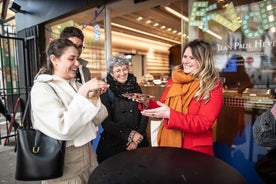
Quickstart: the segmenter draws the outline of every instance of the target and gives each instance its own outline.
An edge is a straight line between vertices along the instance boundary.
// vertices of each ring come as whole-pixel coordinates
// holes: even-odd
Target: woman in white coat
[[[64,172],[62,177],[55,179],[44,181],[41,183],[59,183],[57,184],[73,183],[80,184],[88,182],[89,176],[98,164],[95,153],[91,146],[91,141],[96,137],[97,127],[107,116],[107,110],[98,97],[100,95],[106,91],[109,85],[102,81],[93,79],[82,85],[76,82],[76,72],[79,66],[79,52],[78,47],[69,40],[65,39],[58,39],[52,41],[49,45],[47,52],[48,59],[46,65],[40,69],[39,73],[35,78],[31,93],[31,100],[33,127],[47,135],[54,138],[66,141],[66,146]]]

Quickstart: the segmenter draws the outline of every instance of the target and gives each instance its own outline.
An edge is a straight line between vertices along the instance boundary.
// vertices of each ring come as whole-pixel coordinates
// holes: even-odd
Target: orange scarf
[[[173,81],[172,85],[167,94],[165,98],[164,103],[168,106],[173,110],[186,114],[188,111],[188,107],[196,92],[198,91],[199,87],[199,81],[194,79],[191,75],[183,73],[183,70],[177,70],[173,73],[172,77],[172,81]],[[158,145],[160,146],[177,147],[182,148],[182,144],[183,134],[184,132],[178,129],[167,129],[162,123],[161,125],[158,134]]]

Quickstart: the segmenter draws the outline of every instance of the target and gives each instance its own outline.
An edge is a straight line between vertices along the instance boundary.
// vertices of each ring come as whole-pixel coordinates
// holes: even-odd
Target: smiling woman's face
[[[68,80],[76,77],[76,72],[79,66],[79,60],[78,62],[79,54],[79,50],[72,46],[65,48],[63,54],[58,58],[53,55],[50,56],[50,58],[53,64],[54,68],[54,75],[55,75],[64,79]]]
[[[116,65],[118,66],[114,66],[113,69],[112,73],[111,74],[116,81],[120,83],[124,83],[126,82],[128,78],[129,70],[127,66],[125,65],[121,65],[123,66]]]
[[[198,63],[194,57],[193,57],[191,48],[189,46],[185,51],[183,55],[182,60],[183,69],[184,73],[188,73],[187,74],[192,72],[199,68],[199,67]]]

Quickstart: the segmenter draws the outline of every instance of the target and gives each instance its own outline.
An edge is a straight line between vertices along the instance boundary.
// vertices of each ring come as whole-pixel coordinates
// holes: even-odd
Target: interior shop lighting
[[[167,52],[168,52],[168,50],[172,45],[173,44],[169,44],[158,41],[156,41],[144,38],[131,35],[122,33],[120,32],[112,31],[112,39],[114,43],[118,43],[126,45],[135,47],[139,46],[142,48],[150,48],[156,50]],[[126,40],[122,43],[121,42],[122,39]],[[143,43],[141,46],[141,42],[143,42]]]
[[[135,29],[129,27],[114,23],[111,23],[111,25],[117,27],[129,30],[135,32],[149,36],[153,37],[167,41],[172,42],[177,44],[181,44],[181,42],[175,40],[169,39],[165,37],[160,36],[146,32]]]
[[[159,23],[155,23],[154,26],[155,27],[159,26]]]
[[[222,37],[219,35],[209,30],[206,31],[206,32],[211,35],[215,37],[220,40],[222,40]],[[203,28],[199,26],[200,30],[201,29]]]
[[[165,9],[166,10],[172,14],[182,19],[187,22],[189,22],[189,18],[185,16],[171,8],[167,6],[164,7]]]
[[[188,18],[180,13],[171,8],[167,6],[164,7],[165,9],[166,10],[172,14],[182,19],[187,22],[189,22],[189,18]],[[210,30],[206,31],[206,32],[215,37],[221,40],[222,40],[222,37],[219,35],[215,33]],[[201,27],[198,28],[202,29]]]

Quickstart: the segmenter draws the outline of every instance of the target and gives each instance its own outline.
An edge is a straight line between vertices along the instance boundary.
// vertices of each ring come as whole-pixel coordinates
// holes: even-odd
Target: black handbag
[[[28,127],[20,126],[17,130],[17,140],[16,151],[17,151],[15,179],[23,181],[32,181],[52,179],[60,177],[63,175],[64,165],[65,150],[66,146],[66,142],[52,138],[44,134],[38,130]],[[22,123],[24,121],[30,105],[30,95],[29,95],[22,119]],[[51,85],[49,84],[52,88],[55,91]]]
[[[63,176],[63,171],[65,151],[65,141],[56,140],[44,134],[38,130],[31,128],[21,128],[21,127],[17,129],[17,154],[15,179],[18,180],[27,181],[44,180],[56,178]]]

